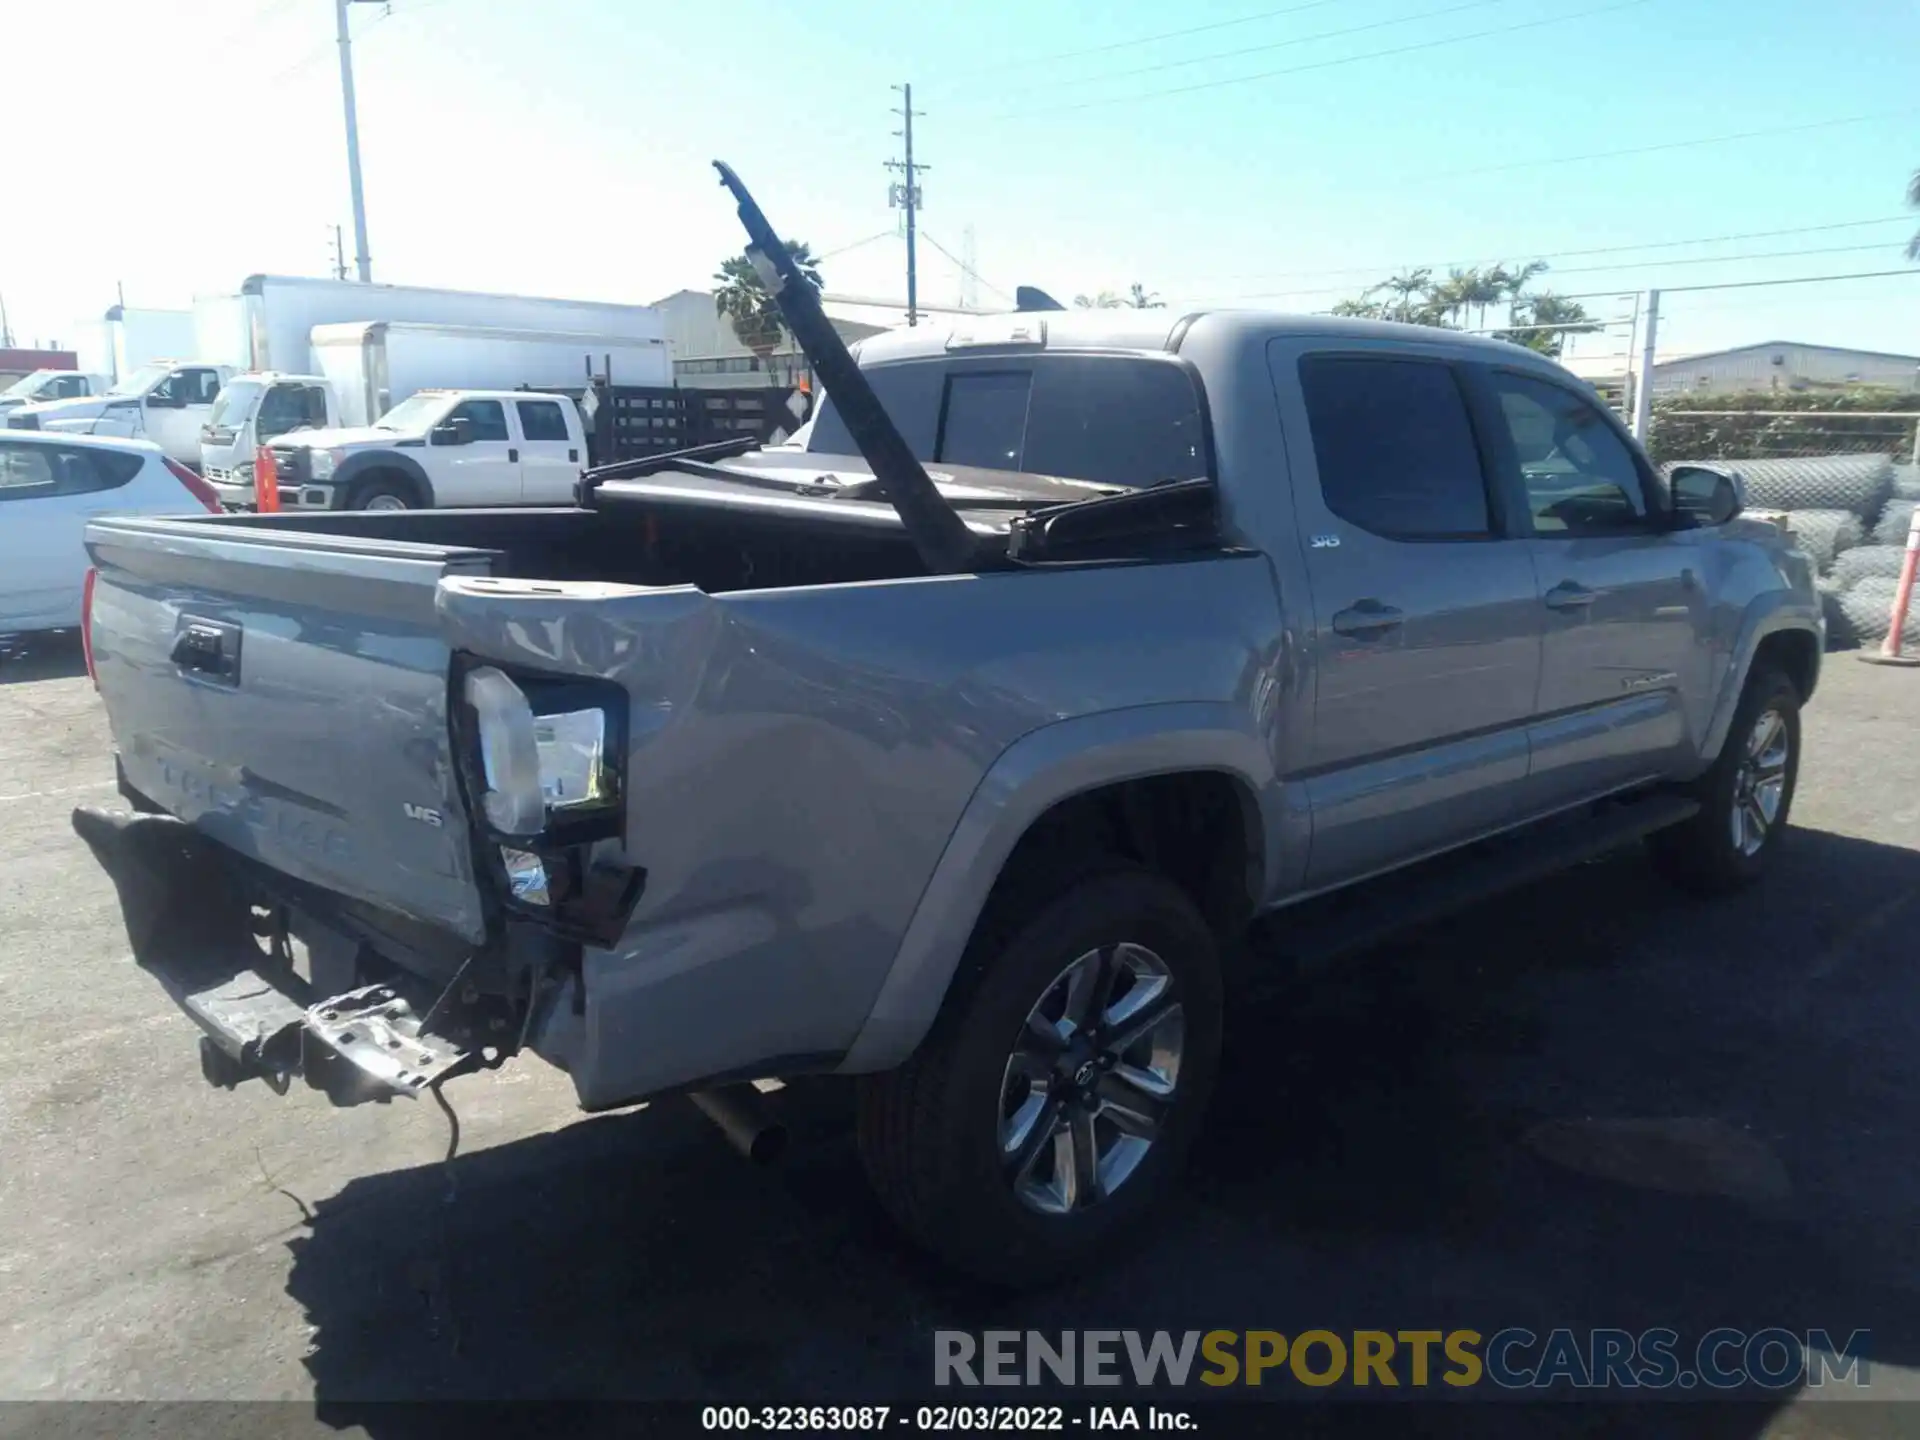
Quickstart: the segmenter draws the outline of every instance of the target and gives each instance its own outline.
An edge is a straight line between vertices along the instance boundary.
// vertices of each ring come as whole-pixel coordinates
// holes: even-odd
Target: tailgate
[[[436,620],[436,591],[443,575],[486,574],[495,552],[193,521],[115,517],[89,523],[86,545],[99,572],[92,603],[92,643],[99,685],[128,780],[140,793],[235,850],[285,874],[480,941],[485,929],[467,822],[451,755],[448,708],[450,655]]]

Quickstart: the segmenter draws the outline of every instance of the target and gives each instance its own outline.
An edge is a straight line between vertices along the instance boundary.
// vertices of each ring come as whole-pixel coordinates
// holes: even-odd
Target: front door
[[[1518,480],[1531,533],[1544,633],[1538,712],[1531,733],[1530,809],[1548,811],[1665,774],[1694,747],[1707,716],[1689,714],[1685,697],[1706,695],[1710,651],[1703,556],[1698,533],[1669,529],[1655,500],[1652,472],[1606,409],[1572,388],[1539,373],[1483,370],[1496,463]]]
[[[210,419],[214,402],[222,386],[219,371],[210,368],[184,367],[172,373],[150,392],[143,407],[143,427],[147,437],[171,457],[198,468],[200,461],[200,432]]]
[[[570,436],[561,403],[572,403],[549,399],[515,401],[514,405],[521,433],[522,503],[538,505],[573,505],[577,482],[582,469],[578,442]]]
[[[88,519],[115,508],[117,493],[143,467],[140,456],[119,451],[69,448],[42,443],[0,441],[0,631],[71,627],[78,624],[88,560],[82,542]]]
[[[1451,362],[1355,348],[1319,354],[1298,342],[1276,341],[1270,351],[1285,412],[1289,388],[1282,366],[1297,366],[1305,425],[1287,420],[1296,522],[1312,593],[1315,691],[1312,743],[1303,764],[1313,828],[1306,883],[1314,889],[1346,882],[1499,829],[1520,814],[1528,765],[1527,730],[1538,680],[1541,622],[1529,541],[1507,534],[1470,417],[1463,377]]]
[[[436,504],[445,507],[496,506],[522,503],[522,475],[517,440],[511,435],[503,401],[475,399],[462,402],[447,415],[447,421],[465,419],[469,424],[470,444],[448,447],[436,457]]]

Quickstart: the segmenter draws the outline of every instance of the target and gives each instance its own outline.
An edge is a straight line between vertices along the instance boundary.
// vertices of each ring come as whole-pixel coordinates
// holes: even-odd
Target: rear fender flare
[[[1223,772],[1243,784],[1257,804],[1263,895],[1274,890],[1283,834],[1283,810],[1269,746],[1253,727],[1248,712],[1230,705],[1195,702],[1145,706],[1058,722],[1028,734],[1010,746],[986,772],[960,817],[914,911],[867,1017],[838,1069],[843,1073],[867,1072],[896,1066],[912,1053],[933,1023],[986,900],[1016,844],[1034,822],[1061,800],[1110,784],[1161,774],[1194,771]]]

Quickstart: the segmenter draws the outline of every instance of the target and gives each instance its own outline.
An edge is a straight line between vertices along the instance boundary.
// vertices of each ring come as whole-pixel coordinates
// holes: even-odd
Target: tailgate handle
[[[171,657],[180,670],[228,685],[238,685],[239,675],[241,630],[239,626],[194,620],[184,623],[176,638]]]

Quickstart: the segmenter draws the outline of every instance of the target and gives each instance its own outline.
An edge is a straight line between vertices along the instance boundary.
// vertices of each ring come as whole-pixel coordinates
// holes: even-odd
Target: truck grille
[[[306,452],[302,450],[285,450],[274,448],[271,452],[275,465],[277,482],[283,490],[291,485],[303,484],[310,478]]]

